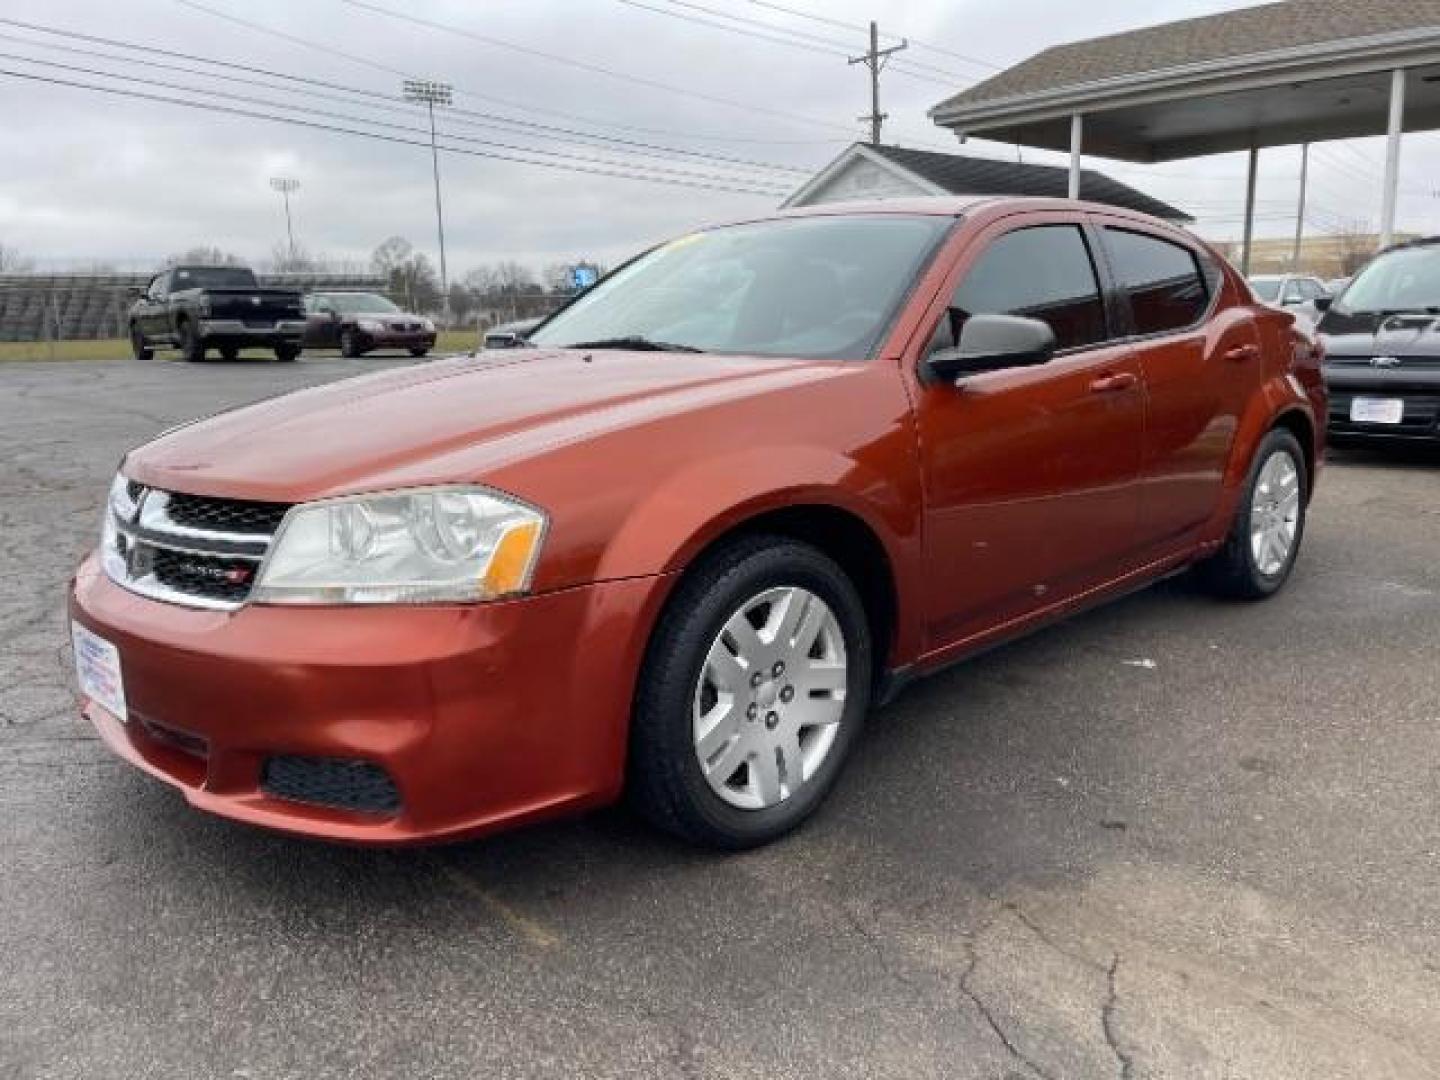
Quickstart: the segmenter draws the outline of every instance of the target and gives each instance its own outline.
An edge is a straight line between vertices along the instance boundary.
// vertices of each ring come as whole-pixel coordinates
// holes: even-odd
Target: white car
[[[1258,298],[1269,305],[1293,310],[1312,325],[1318,320],[1320,312],[1314,305],[1314,300],[1331,297],[1331,292],[1321,280],[1310,275],[1287,274],[1263,275],[1248,276],[1247,281]]]

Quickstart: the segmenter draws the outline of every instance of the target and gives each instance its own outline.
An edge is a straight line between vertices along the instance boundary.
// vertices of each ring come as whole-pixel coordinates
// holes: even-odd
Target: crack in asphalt
[[[979,993],[970,984],[970,980],[980,960],[973,941],[967,943],[968,963],[959,981],[959,988],[971,1002],[1005,1049],[1014,1058],[1044,1080],[1057,1080],[1053,1076],[1020,1050],[1005,1031]]]
[[[1134,1074],[1134,1061],[1130,1053],[1121,1047],[1118,1036],[1115,1013],[1118,1003],[1117,976],[1121,961],[1120,953],[1116,952],[1107,970],[1107,996],[1101,1012],[1102,1028],[1107,1043],[1119,1063],[1121,1080],[1131,1080]]]

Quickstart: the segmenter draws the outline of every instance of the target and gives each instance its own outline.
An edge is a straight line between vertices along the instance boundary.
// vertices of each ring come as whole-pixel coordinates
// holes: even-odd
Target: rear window
[[[1209,293],[1196,256],[1189,248],[1150,235],[1106,227],[1106,239],[1116,279],[1129,298],[1135,333],[1148,334],[1180,329],[1198,322],[1208,306]]]
[[[197,288],[254,287],[256,283],[256,278],[250,269],[242,267],[178,267],[171,272],[171,291]]]

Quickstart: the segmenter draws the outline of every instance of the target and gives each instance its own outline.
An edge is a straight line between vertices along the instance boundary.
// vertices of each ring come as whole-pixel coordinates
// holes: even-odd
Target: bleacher
[[[39,274],[0,274],[0,341],[34,341],[127,337],[127,312],[137,296],[147,285],[153,275],[142,273],[63,273]],[[317,273],[259,274],[261,284],[294,287],[304,290],[353,289],[384,290],[384,279],[374,274]]]

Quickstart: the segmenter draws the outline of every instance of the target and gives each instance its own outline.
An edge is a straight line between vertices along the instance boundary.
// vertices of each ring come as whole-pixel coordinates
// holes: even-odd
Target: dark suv
[[[1440,441],[1440,241],[1440,236],[1395,246],[1371,259],[1336,299],[1316,302],[1324,313],[1317,327],[1327,351],[1324,374],[1330,390],[1329,431],[1340,439],[1396,439]]]

